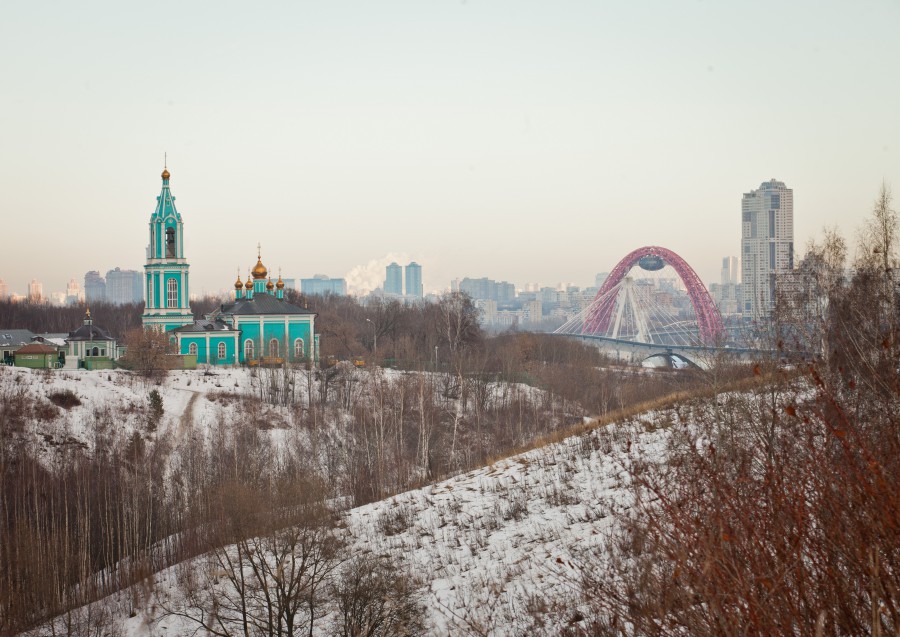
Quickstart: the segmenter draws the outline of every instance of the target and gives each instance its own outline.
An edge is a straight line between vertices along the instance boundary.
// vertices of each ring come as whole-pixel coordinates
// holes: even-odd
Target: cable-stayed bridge
[[[724,351],[743,357],[766,355],[770,353],[741,346],[727,331],[715,303],[697,274],[682,258],[672,251],[658,246],[646,246],[630,252],[614,268],[591,303],[554,332],[586,341],[621,359],[637,363],[660,355],[670,360],[678,359],[705,368]],[[652,282],[630,275],[635,268],[648,273],[658,272],[667,266],[672,268],[684,286],[692,311],[686,315],[671,302],[671,295],[661,294]]]

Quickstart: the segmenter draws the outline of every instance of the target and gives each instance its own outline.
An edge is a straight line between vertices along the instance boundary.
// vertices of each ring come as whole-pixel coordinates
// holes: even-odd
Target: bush
[[[47,397],[50,402],[59,407],[67,410],[83,404],[74,392],[68,389],[51,392]]]

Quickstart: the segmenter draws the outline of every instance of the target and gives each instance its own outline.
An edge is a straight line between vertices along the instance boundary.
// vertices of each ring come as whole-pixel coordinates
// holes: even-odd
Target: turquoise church
[[[280,276],[274,284],[258,250],[257,261],[245,283],[239,277],[234,284],[234,299],[199,320],[195,320],[189,304],[189,267],[184,257],[183,244],[183,225],[169,187],[170,173],[165,168],[162,174],[162,190],[150,222],[150,241],[145,268],[145,309],[142,320],[145,327],[164,330],[172,333],[178,354],[196,356],[197,363],[219,365],[270,365],[318,360],[318,336],[315,332],[315,313],[287,302],[284,298],[284,283]]]

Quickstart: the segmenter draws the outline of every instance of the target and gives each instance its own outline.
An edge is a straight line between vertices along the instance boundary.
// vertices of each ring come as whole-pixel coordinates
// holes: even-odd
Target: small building
[[[54,347],[39,343],[31,343],[16,350],[14,355],[15,361],[15,366],[37,369],[51,369],[59,366],[59,355],[58,350]]]
[[[8,365],[14,365],[14,353],[20,348],[31,343],[35,335],[31,330],[19,329],[0,329],[0,356],[2,356],[2,363]]]
[[[104,329],[94,325],[88,307],[85,317],[83,326],[70,333],[67,338],[67,357],[76,360],[78,368],[95,369],[109,369],[113,367],[113,363],[118,353],[115,339]]]

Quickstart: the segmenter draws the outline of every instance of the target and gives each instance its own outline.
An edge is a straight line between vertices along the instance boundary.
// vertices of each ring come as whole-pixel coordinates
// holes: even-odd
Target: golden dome
[[[266,284],[266,289],[269,291],[273,290],[275,286],[271,280],[270,278]]]
[[[252,290],[253,286],[252,280],[251,279],[249,275],[244,287],[247,291]]]
[[[166,167],[164,170],[161,175],[162,179],[167,180],[170,178],[170,174]]]
[[[258,257],[258,261],[251,271],[251,273],[254,279],[265,279],[268,274],[267,268],[263,264],[260,257]]]
[[[277,280],[276,287],[278,290],[282,290],[285,286],[285,284],[281,277],[281,275],[279,275],[278,282]]]
[[[238,290],[242,289],[244,286],[243,282],[241,279],[240,275],[238,275],[237,279],[234,284],[234,289]]]

